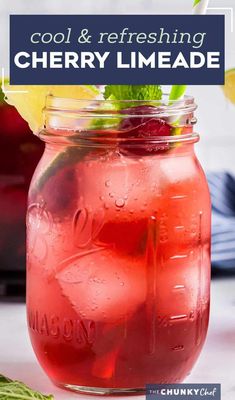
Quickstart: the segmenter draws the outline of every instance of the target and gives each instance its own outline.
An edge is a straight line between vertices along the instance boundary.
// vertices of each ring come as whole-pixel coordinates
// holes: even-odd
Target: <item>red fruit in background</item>
[[[28,125],[22,118],[14,107],[1,102],[0,107],[0,211],[0,270],[14,271],[19,270],[23,271],[25,268],[25,218],[27,203],[27,194],[30,181],[35,168],[43,152],[43,145],[38,138],[35,137],[30,130]]]
[[[27,191],[24,184],[21,183],[23,177],[14,175],[2,175],[0,172],[0,263],[0,273],[2,270],[15,271],[20,269],[23,271],[25,267],[25,217],[27,201]]]
[[[10,141],[19,142],[25,137],[26,133],[31,133],[31,132],[27,123],[19,114],[15,108],[15,107],[6,104],[2,104],[0,107],[0,124],[1,142],[3,138],[5,142]]]
[[[121,132],[118,136],[123,139],[126,138],[134,139],[137,138],[136,140],[129,140],[123,141],[119,146],[132,153],[142,156],[161,151],[167,150],[170,146],[166,143],[162,144],[152,143],[150,142],[151,138],[154,140],[154,138],[159,137],[170,136],[172,127],[164,120],[156,117],[156,107],[148,106],[140,106],[131,108],[121,111],[129,116],[121,122],[120,127]]]
[[[9,223],[15,224],[21,222],[19,221],[24,221],[24,216],[26,211],[27,193],[20,184],[18,185],[12,185],[11,188],[9,184],[7,187],[0,187],[0,223],[10,224]]]
[[[28,125],[19,114],[15,108],[4,103],[0,105],[0,140],[1,144],[0,149],[0,176],[3,175],[6,181],[6,175],[17,175],[17,177],[21,176],[23,181],[27,186],[27,190],[32,175],[37,164],[42,154],[44,146],[43,145],[38,138],[33,135]],[[1,177],[0,182],[1,184]]]

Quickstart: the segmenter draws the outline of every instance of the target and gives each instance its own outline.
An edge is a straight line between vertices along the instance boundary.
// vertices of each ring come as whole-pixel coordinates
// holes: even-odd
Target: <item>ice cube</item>
[[[134,313],[139,306],[144,302],[146,293],[145,271],[142,263],[134,259],[129,259],[117,256],[117,254],[110,250],[103,250],[86,255],[80,256],[64,265],[62,270],[57,273],[56,277],[63,293],[67,297],[73,308],[81,318],[97,321],[115,322],[127,318]]]

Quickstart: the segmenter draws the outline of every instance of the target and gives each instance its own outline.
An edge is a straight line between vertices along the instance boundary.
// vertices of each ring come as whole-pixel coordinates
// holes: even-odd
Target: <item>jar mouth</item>
[[[97,99],[93,100],[85,99],[79,99],[56,97],[49,95],[47,96],[44,111],[43,109],[44,114],[57,113],[71,114],[71,116],[83,116],[110,117],[110,118],[118,116],[121,118],[126,118],[128,117],[133,118],[138,116],[151,117],[155,117],[159,118],[164,117],[178,113],[185,114],[195,111],[197,107],[194,101],[194,97],[186,95],[177,100],[169,100],[169,94],[163,94],[162,99],[160,100],[111,100]]]
[[[157,144],[183,142],[193,142],[197,141],[199,136],[193,132],[193,127],[197,121],[194,116],[194,112],[197,107],[192,96],[185,96],[179,100],[171,101],[166,93],[161,100],[106,100],[100,99],[90,100],[63,98],[51,96],[47,96],[46,103],[44,110],[44,130],[38,135],[45,141],[61,142],[65,141],[71,143],[81,141],[86,144],[89,140],[89,145],[103,145],[126,142],[125,146],[142,146],[148,143]]]

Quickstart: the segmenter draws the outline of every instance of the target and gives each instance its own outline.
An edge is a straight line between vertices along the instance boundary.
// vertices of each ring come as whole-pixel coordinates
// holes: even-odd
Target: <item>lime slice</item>
[[[5,88],[6,101],[10,104],[16,107],[16,108],[21,115],[28,123],[32,131],[36,133],[43,127],[43,116],[42,111],[45,106],[46,96],[51,95],[58,97],[87,100],[92,100],[96,98],[100,91],[95,86],[89,85],[87,86],[83,85],[64,86],[66,85],[57,86],[53,85],[49,86],[34,85],[30,86],[30,85],[25,86],[19,85],[16,86],[12,85],[7,85]],[[16,93],[16,91],[28,91],[25,93]]]
[[[235,68],[233,69],[227,70],[225,73],[225,84],[222,88],[224,92],[225,97],[234,104],[235,104]]]
[[[80,159],[82,160],[88,152],[88,150],[87,149],[77,148],[77,146],[74,146],[70,147],[70,146],[59,152],[58,152],[56,156],[51,160],[49,164],[43,172],[38,178],[36,185],[36,190],[38,191],[42,190],[48,179],[53,176],[56,176],[58,170],[67,166],[75,164]]]

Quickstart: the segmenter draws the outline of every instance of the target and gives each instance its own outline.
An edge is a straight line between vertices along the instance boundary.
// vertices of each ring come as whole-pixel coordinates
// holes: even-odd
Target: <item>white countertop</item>
[[[194,383],[222,383],[222,400],[235,400],[235,278],[217,279],[212,281],[212,298],[210,324],[207,340],[199,360],[187,380],[187,382]],[[38,364],[32,351],[27,331],[25,315],[25,304],[18,304],[0,303],[0,373],[15,379],[22,380],[33,388],[47,394],[50,393],[54,394],[55,400],[86,399],[90,399],[94,400],[94,396],[87,396],[75,394],[58,389],[51,383]],[[142,400],[143,396],[138,396],[137,399]]]

